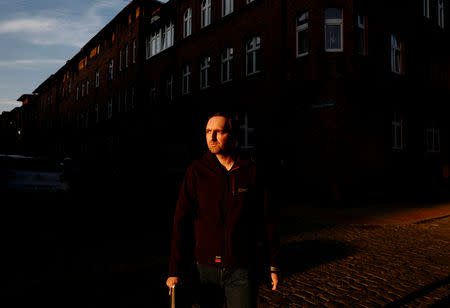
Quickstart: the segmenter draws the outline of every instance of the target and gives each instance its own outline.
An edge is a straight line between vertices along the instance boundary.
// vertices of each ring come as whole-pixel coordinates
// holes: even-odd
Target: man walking
[[[256,291],[254,267],[256,258],[261,257],[256,254],[258,243],[264,243],[267,249],[273,290],[277,289],[279,278],[278,258],[279,242],[274,213],[269,200],[268,192],[261,170],[251,158],[236,151],[235,146],[236,128],[230,116],[223,113],[217,113],[208,119],[206,127],[206,140],[209,151],[201,158],[193,162],[187,169],[179,195],[175,212],[169,266],[169,277],[166,283],[169,289],[182,282],[183,274],[189,266],[189,262],[194,259],[197,267],[200,283],[200,294],[198,300],[201,307],[222,307],[224,299],[228,308],[244,308],[256,307]]]

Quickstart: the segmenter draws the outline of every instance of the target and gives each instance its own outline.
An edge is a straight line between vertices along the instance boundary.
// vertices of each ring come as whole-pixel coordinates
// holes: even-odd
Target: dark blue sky
[[[21,104],[15,100],[23,94],[32,92],[52,74],[56,72],[67,60],[72,58],[79,50],[85,44],[131,1],[126,0],[0,0],[0,112],[8,111]]]

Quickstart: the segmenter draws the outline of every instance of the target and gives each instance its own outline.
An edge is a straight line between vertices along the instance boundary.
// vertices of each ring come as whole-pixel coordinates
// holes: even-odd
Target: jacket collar
[[[203,155],[202,160],[205,165],[216,172],[222,174],[228,172],[232,172],[240,169],[247,166],[251,163],[251,159],[243,155],[237,151],[236,150],[235,157],[236,155],[235,160],[233,167],[228,171],[221,165],[216,156],[209,151]]]

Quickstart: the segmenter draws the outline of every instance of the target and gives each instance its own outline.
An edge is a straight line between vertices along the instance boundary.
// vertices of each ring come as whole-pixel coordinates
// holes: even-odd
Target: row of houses
[[[1,150],[61,158],[69,156],[77,160],[89,173],[115,178],[135,179],[137,174],[145,174],[151,183],[171,183],[172,176],[179,180],[186,165],[206,150],[203,133],[207,115],[218,110],[233,111],[240,125],[239,147],[252,152],[270,165],[280,197],[336,200],[417,191],[427,192],[445,184],[449,174],[449,144],[448,105],[450,101],[449,58],[448,2],[443,0],[399,0],[395,1],[339,0],[314,1],[310,0],[170,0],[166,2],[134,0],[88,42],[81,50],[30,94],[21,95],[22,106],[1,115]]]

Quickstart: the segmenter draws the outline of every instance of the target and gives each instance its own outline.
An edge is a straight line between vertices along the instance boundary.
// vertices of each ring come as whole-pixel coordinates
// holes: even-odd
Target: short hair
[[[223,112],[217,112],[208,117],[208,122],[211,118],[216,117],[223,117],[226,119],[225,128],[231,135],[234,139],[238,137],[238,132],[239,126],[234,118],[233,114],[229,112],[225,112],[221,111]]]

